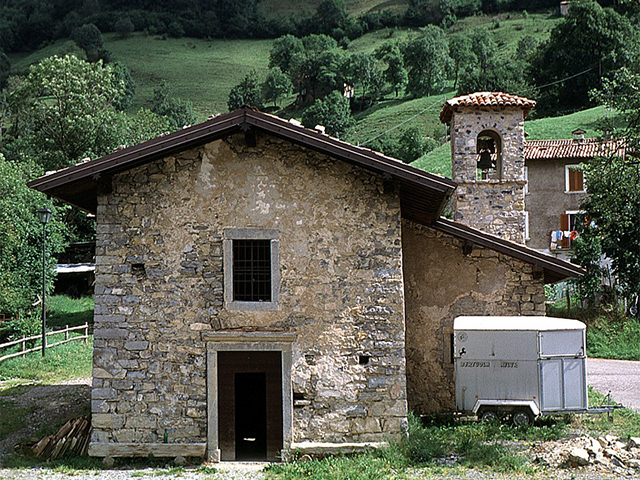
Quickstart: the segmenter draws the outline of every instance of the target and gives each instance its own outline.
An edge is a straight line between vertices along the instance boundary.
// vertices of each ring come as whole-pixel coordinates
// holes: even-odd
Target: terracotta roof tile
[[[440,120],[444,123],[450,122],[453,112],[459,107],[489,107],[497,109],[508,107],[521,107],[524,111],[525,116],[537,103],[533,100],[501,92],[477,92],[467,95],[453,98],[446,101],[440,115]]]
[[[614,154],[621,155],[625,155],[625,149],[621,142],[617,141],[602,141],[598,139],[590,138],[581,140],[567,139],[543,140],[533,140],[525,142],[524,149],[525,160],[542,160],[567,159],[586,160],[598,155],[610,155]]]

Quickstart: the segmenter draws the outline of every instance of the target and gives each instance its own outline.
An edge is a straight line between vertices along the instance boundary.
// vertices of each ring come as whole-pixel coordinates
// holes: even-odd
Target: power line
[[[537,87],[533,87],[529,89],[515,93],[518,95],[534,90],[539,90],[557,84],[562,83],[573,78],[583,75],[596,68],[596,66],[593,66],[583,71],[578,73],[550,83]]]
[[[444,103],[445,97],[443,96],[441,100],[435,102],[413,116],[389,129],[366,141],[358,144],[358,146],[365,146],[396,129],[409,122],[415,118],[421,115],[436,105]],[[521,95],[534,90],[538,90],[558,84],[585,74],[596,68],[596,66],[593,66],[583,71],[553,82],[537,87],[535,87],[515,93],[515,95]]]
[[[375,140],[387,134],[405,124],[417,117],[421,115],[436,105],[442,104],[445,99],[443,95],[442,100],[438,100],[416,114],[402,122],[389,129],[374,137],[362,143],[358,143],[358,146],[364,146],[369,144]]]

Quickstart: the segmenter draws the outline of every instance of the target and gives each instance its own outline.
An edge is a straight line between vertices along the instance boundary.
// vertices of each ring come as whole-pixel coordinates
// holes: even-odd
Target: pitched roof
[[[499,109],[511,107],[523,108],[525,117],[528,113],[537,103],[533,100],[501,92],[476,92],[471,94],[457,97],[447,100],[440,114],[440,118],[441,122],[446,123],[451,120],[453,112],[460,107],[489,107],[493,109]]]
[[[536,140],[526,141],[524,145],[524,152],[525,160],[542,160],[565,159],[587,160],[599,155],[625,155],[625,148],[621,141],[603,141],[593,138],[587,139],[577,139]]]
[[[456,185],[452,180],[418,169],[395,159],[365,148],[359,147],[269,114],[244,107],[193,126],[120,150],[100,158],[88,161],[44,176],[29,182],[29,186],[94,214],[97,206],[97,189],[99,181],[113,174],[139,166],[169,155],[205,144],[233,133],[264,132],[274,135],[397,180],[399,184],[402,214],[406,218],[422,223],[429,222],[439,216]]]
[[[545,283],[556,282],[571,277],[581,276],[585,273],[584,269],[578,265],[565,261],[514,242],[500,238],[471,227],[454,222],[444,218],[440,218],[428,226],[439,231],[490,249],[507,255],[543,269]]]
[[[453,181],[410,166],[400,161],[370,150],[352,145],[314,130],[308,129],[275,116],[244,107],[191,127],[162,136],[137,145],[120,150],[98,159],[91,160],[44,176],[27,183],[33,188],[90,212],[95,212],[97,204],[97,189],[103,179],[108,179],[112,175],[178,152],[193,148],[234,133],[265,132],[381,174],[398,180],[402,217],[503,253],[541,267],[545,273],[545,281],[556,281],[584,273],[579,267],[523,246],[441,218],[440,214],[457,185]]]

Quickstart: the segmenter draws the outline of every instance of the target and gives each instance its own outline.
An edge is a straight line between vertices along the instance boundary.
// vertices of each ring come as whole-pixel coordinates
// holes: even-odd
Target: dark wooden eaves
[[[106,156],[53,173],[30,182],[29,186],[94,213],[97,205],[97,190],[101,180],[114,174],[178,152],[199,146],[232,133],[254,129],[268,133],[372,171],[386,175],[398,181],[402,213],[405,218],[422,223],[427,223],[439,217],[450,195],[456,187],[455,182],[426,172],[376,152],[355,146],[324,134],[292,123],[277,117],[256,111],[246,107],[201,123],[113,153]]]
[[[467,226],[446,219],[440,218],[429,225],[431,228],[456,237],[473,244],[485,247],[523,261],[543,270],[545,283],[552,283],[573,277],[581,276],[586,272],[582,267],[540,252],[517,243],[502,239]]]

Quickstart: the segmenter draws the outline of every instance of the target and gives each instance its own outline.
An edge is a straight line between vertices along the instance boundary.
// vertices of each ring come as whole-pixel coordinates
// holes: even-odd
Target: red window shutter
[[[583,172],[577,168],[569,168],[568,171],[569,187],[569,191],[573,192],[580,191],[584,191],[583,184]]]
[[[584,184],[583,171],[581,170],[577,170],[577,169],[573,171],[575,171],[576,183],[576,190],[574,191],[583,191],[584,189]]]
[[[563,237],[559,244],[562,249],[566,249],[570,248],[570,238],[564,236],[564,232],[569,231],[569,214],[560,214],[560,229],[563,233]]]

